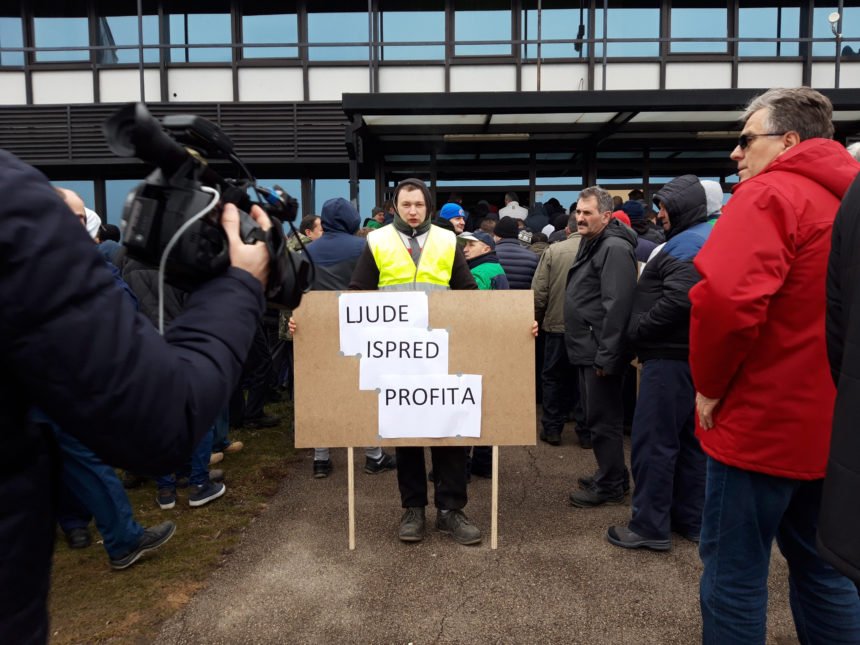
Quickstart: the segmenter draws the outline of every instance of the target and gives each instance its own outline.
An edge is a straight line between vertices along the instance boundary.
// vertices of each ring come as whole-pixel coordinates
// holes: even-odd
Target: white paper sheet
[[[429,329],[429,311],[427,294],[423,292],[376,292],[374,293],[342,293],[339,298],[340,351],[345,355],[354,355],[362,353],[362,346],[367,344],[363,339],[363,330],[370,328],[392,329],[400,327]]]
[[[382,438],[418,438],[469,437],[480,438],[481,431],[482,375],[425,375],[421,376],[381,376],[382,385],[378,397],[379,433]]]
[[[382,386],[382,377],[388,375],[448,375],[448,331],[443,329],[429,331],[415,328],[394,328],[382,329],[372,327],[364,330],[360,364],[360,390],[372,390]]]

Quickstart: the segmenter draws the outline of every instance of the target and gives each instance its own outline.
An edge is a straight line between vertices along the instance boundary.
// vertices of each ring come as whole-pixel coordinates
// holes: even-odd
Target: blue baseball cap
[[[448,220],[459,217],[465,217],[465,213],[462,207],[456,203],[446,203],[440,211],[439,217]]]

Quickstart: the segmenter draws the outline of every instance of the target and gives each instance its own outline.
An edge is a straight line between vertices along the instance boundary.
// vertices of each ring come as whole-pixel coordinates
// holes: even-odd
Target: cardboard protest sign
[[[402,296],[419,296],[429,302],[429,319],[424,325],[415,312],[421,311],[418,297],[403,308],[383,309],[391,300],[378,299],[379,309],[350,309],[350,320],[357,320],[346,334],[350,355],[341,354],[342,331],[341,318],[349,303],[340,299],[358,293],[314,292],[305,295],[300,308],[293,313],[298,328],[295,337],[295,447],[332,447],[454,445],[534,445],[536,434],[534,366],[534,340],[530,332],[534,314],[532,291],[475,291],[401,292]],[[401,375],[395,398],[389,398],[389,410],[379,408],[385,382],[376,390],[360,390],[360,366],[365,354],[375,355],[377,360],[423,361],[436,351],[428,343],[434,332],[447,332],[448,370],[439,374]],[[460,400],[456,412],[440,403],[438,388],[449,388],[469,375],[480,378],[471,382],[480,390],[479,401]],[[390,326],[386,332],[397,345],[372,345],[368,351],[367,326]],[[463,436],[460,419],[480,410],[480,438]],[[388,413],[394,414],[394,407],[413,408],[414,417],[405,408],[397,418],[399,438],[380,437],[380,430],[388,426]],[[430,437],[425,434],[443,423],[462,436]],[[446,420],[422,422],[418,417],[450,413]],[[418,358],[414,359],[416,345],[400,346],[403,337],[419,342]],[[415,326],[413,336],[397,326],[397,322]],[[382,371],[367,371],[367,378],[384,378]],[[402,388],[409,390],[409,403],[400,397]],[[381,297],[392,293],[367,292]],[[385,343],[385,334],[374,341]],[[420,405],[414,405],[416,391]]]

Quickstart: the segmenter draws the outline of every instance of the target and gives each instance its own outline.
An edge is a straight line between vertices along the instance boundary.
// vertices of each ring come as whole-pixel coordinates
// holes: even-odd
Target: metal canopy
[[[586,180],[604,177],[673,176],[685,171],[722,178],[734,174],[735,164],[728,157],[740,128],[739,119],[747,102],[764,89],[692,90],[372,94],[343,94],[343,110],[352,124],[347,137],[354,137],[355,158],[364,169],[372,163],[390,177],[413,170],[426,160],[437,179],[492,175],[513,178],[528,173],[582,175]],[[856,89],[822,90],[833,101],[836,137],[841,140],[860,131],[860,90]]]

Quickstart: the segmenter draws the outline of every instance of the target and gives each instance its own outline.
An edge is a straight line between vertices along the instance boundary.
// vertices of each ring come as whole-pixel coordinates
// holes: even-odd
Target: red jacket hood
[[[840,201],[858,172],[858,163],[842,145],[830,139],[812,138],[801,142],[776,158],[758,175],[736,185],[732,193],[754,183],[767,173],[776,172],[786,172],[806,177],[830,191]]]

